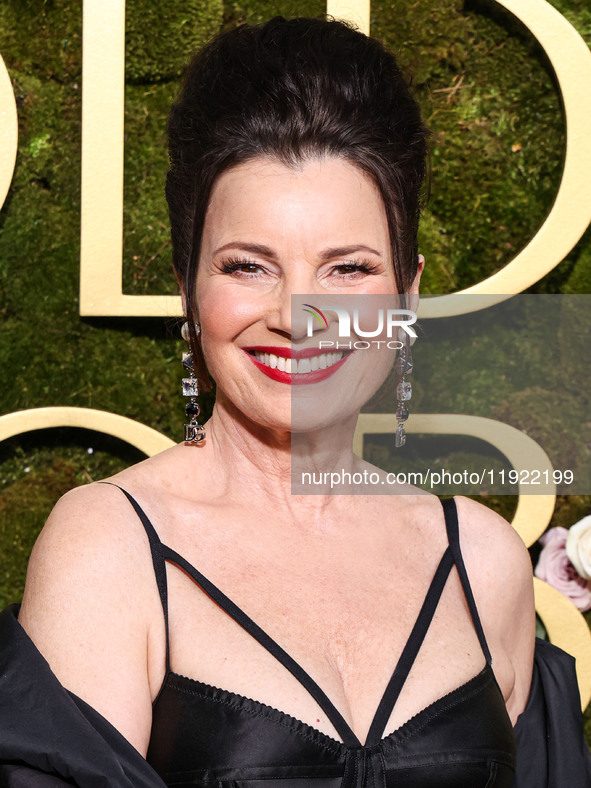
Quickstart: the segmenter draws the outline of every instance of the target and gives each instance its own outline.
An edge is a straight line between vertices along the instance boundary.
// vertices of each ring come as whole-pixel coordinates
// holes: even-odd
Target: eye
[[[364,260],[352,260],[350,261],[345,261],[337,265],[333,266],[332,270],[338,278],[349,280],[359,278],[376,273],[378,270],[378,266],[370,261]]]
[[[258,263],[253,260],[242,258],[229,258],[221,263],[221,269],[223,273],[229,274],[233,274],[239,277],[246,278],[252,278],[265,273],[265,269]]]

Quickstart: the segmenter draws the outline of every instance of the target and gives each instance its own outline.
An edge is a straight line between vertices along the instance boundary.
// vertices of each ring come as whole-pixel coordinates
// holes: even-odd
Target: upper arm
[[[507,689],[506,702],[513,724],[524,708],[529,695],[532,673],[535,642],[535,612],[532,565],[527,548],[513,527],[493,511],[467,498],[457,498],[457,502],[462,539],[462,551],[479,613],[493,660],[493,668],[503,689]]]
[[[148,678],[147,655],[149,608],[146,598],[149,564],[149,549],[143,534],[126,512],[126,501],[101,484],[71,491],[58,502],[40,535],[31,555],[22,607],[19,620],[62,684],[101,713],[144,755],[147,751],[151,722],[151,696]],[[145,551],[147,560],[139,558]]]

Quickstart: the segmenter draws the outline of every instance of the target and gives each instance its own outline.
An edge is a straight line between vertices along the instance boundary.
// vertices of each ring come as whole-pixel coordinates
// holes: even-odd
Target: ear
[[[425,259],[423,255],[419,253],[418,258],[418,266],[416,275],[412,285],[409,291],[410,294],[417,295],[419,294],[419,288],[421,276],[423,272],[425,265]]]

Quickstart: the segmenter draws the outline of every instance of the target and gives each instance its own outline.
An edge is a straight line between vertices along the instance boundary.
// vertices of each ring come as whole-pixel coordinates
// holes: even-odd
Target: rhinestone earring
[[[396,419],[398,423],[397,429],[395,435],[395,445],[398,449],[406,444],[406,434],[404,425],[409,416],[409,411],[406,403],[412,398],[412,384],[406,380],[406,375],[410,375],[413,369],[413,365],[409,339],[408,335],[404,331],[405,335],[403,339],[404,344],[399,353],[396,365],[397,372],[401,377],[396,389],[397,399]]]
[[[182,352],[182,361],[183,367],[189,371],[189,377],[182,378],[182,395],[189,398],[185,408],[185,415],[188,422],[184,426],[184,438],[186,443],[199,443],[203,441],[206,436],[204,428],[198,421],[198,417],[200,412],[200,407],[196,399],[199,394],[199,384],[194,372],[194,364],[192,352]],[[189,342],[189,328],[188,323],[184,323],[181,330],[181,334],[184,340]],[[200,328],[198,322],[195,325],[197,336],[200,332]]]
[[[190,341],[189,326],[188,322],[184,322],[181,328],[181,336],[188,344]],[[198,337],[201,332],[200,324],[197,320],[194,325],[195,325],[195,332]]]

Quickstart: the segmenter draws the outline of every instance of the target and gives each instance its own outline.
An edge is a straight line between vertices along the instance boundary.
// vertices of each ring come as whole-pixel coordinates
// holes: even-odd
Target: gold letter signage
[[[122,291],[123,141],[124,63],[124,0],[105,0],[101,3],[85,0],[83,11],[83,103],[80,315],[97,316],[169,316],[182,314],[180,297],[151,295],[125,295]],[[567,20],[545,0],[496,0],[525,24],[542,45],[555,71],[562,95],[566,119],[566,155],[562,180],[552,210],[539,230],[523,250],[500,271],[463,292],[486,294],[512,294],[521,292],[553,269],[577,243],[591,221],[591,138],[587,132],[591,113],[591,54],[582,38]],[[369,33],[370,0],[327,0],[327,13],[356,22],[365,33]],[[442,297],[422,302],[421,313],[422,318],[453,314],[453,309],[466,302]]]
[[[9,75],[3,61],[0,56],[0,208],[3,204],[7,195],[13,175],[17,152],[18,140],[18,128],[16,103]]]

